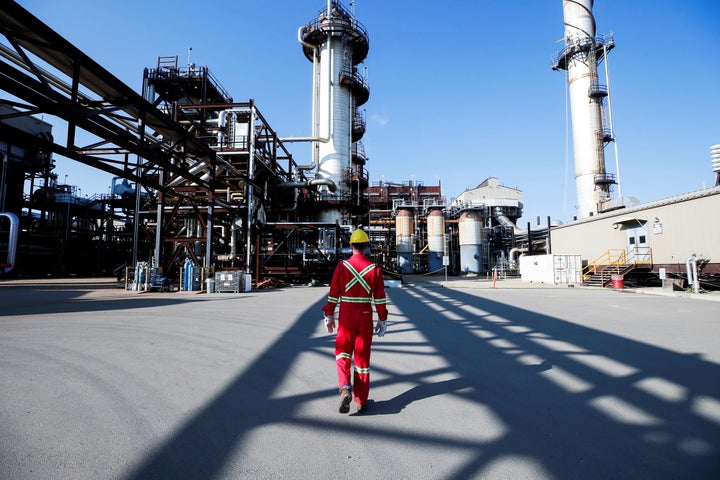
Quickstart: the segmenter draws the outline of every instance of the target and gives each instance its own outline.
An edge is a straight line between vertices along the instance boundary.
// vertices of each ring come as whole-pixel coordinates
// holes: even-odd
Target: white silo
[[[312,61],[314,66],[313,93],[313,136],[317,139],[313,144],[313,157],[316,164],[316,185],[320,185],[320,200],[326,202],[318,215],[318,221],[351,224],[350,207],[352,201],[350,182],[351,174],[353,123],[357,106],[367,100],[367,85],[357,71],[357,65],[363,62],[369,49],[369,39],[365,29],[338,0],[329,0],[326,8],[320,11],[315,19],[302,29],[300,37],[306,57]],[[359,140],[356,128],[355,140]]]
[[[413,266],[414,260],[414,251],[413,232],[414,228],[413,217],[413,211],[406,209],[400,209],[396,216],[396,239],[397,259],[399,270],[403,273],[411,273],[415,270]]]
[[[482,258],[482,217],[477,211],[470,210],[462,213],[458,221],[459,240],[460,250],[460,270],[464,273],[481,273],[483,265]]]
[[[426,217],[427,225],[428,246],[429,256],[428,261],[430,272],[435,272],[443,269],[443,265],[442,261],[445,253],[445,221],[442,210],[437,208],[431,210]]]
[[[565,41],[565,46],[553,65],[553,70],[566,70],[570,103],[578,217],[587,217],[598,213],[600,205],[610,199],[610,187],[615,183],[614,176],[606,172],[604,149],[605,143],[612,140],[611,128],[605,126],[603,116],[605,99],[608,94],[607,87],[599,84],[597,65],[614,45],[613,39],[596,38],[595,20],[592,13],[593,0],[563,0],[563,10]]]

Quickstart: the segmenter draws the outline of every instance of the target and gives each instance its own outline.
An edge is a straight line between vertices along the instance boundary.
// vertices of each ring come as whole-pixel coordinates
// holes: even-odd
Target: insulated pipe
[[[615,135],[612,111],[612,101],[609,69],[608,52],[607,44],[603,44],[603,54],[605,65],[605,78],[607,83],[608,103],[608,119],[610,130],[610,134],[613,140],[617,188],[618,198],[622,200],[622,194],[620,174],[620,168],[617,141]]]
[[[160,267],[161,265],[162,240],[163,226],[163,217],[165,202],[165,193],[160,189],[157,193],[157,200],[158,206],[156,214],[156,225],[157,225],[155,237],[155,249],[153,258],[155,267]],[[161,186],[164,179],[164,168],[159,168],[159,182]]]
[[[206,170],[210,167],[204,163],[199,163],[194,165],[189,169],[188,173],[195,175],[199,173],[204,170]],[[167,187],[173,187],[177,186],[183,182],[188,180],[183,177],[179,176],[174,179],[166,184]]]
[[[704,259],[696,256],[698,255],[694,254],[686,260],[686,267],[688,279],[688,284],[692,283],[693,293],[699,293],[700,289],[699,285],[698,272],[697,264],[698,260],[702,260]]]
[[[217,122],[218,124],[218,132],[217,137],[218,145],[222,146],[225,139],[225,134],[223,130],[227,123],[227,115],[237,113],[246,113],[248,109],[236,108],[229,108],[221,111],[217,119],[212,119],[207,121],[212,123]],[[242,154],[245,152],[223,152],[223,155]],[[236,141],[234,138],[232,142]]]
[[[688,285],[693,284],[693,286],[695,282],[693,272],[694,271],[691,267],[691,263],[695,257],[694,253],[693,255],[686,260],[686,268]]]
[[[253,218],[254,188],[254,176],[255,164],[254,160],[255,154],[255,129],[251,127],[249,130],[249,150],[248,173],[246,200],[247,206],[246,229],[246,255],[245,268],[246,274],[251,275],[252,246],[252,227],[254,224]],[[251,107],[251,113],[249,123],[251,126],[255,124],[256,113],[254,103]]]
[[[237,252],[237,232],[240,231],[240,227],[242,224],[242,218],[237,218],[232,221],[231,225],[230,236],[230,253],[233,259],[235,259]]]
[[[8,249],[6,265],[2,266],[2,273],[9,273],[14,267],[16,258],[17,242],[19,227],[19,219],[14,213],[0,213],[0,216],[3,216],[9,219],[10,223],[8,245]]]
[[[319,47],[304,41],[301,37],[306,28],[301,26],[298,30],[298,41],[304,46],[313,50],[313,80],[312,87],[313,91],[312,100],[312,129],[310,137],[288,137],[278,139],[282,142],[316,142],[329,143],[331,134],[329,129],[326,137],[320,137],[318,130],[318,105],[319,101],[318,62],[317,60]],[[312,159],[312,163],[308,165],[299,165],[295,168],[299,170],[313,170],[317,168],[319,164],[319,153],[317,145],[313,145]],[[330,108],[328,122],[332,127],[332,111]]]
[[[298,188],[315,187],[323,185],[327,186],[330,191],[335,192],[337,188],[336,184],[331,179],[323,178],[317,178],[307,181],[285,182],[279,184],[279,188]]]
[[[525,248],[521,248],[515,247],[510,250],[508,254],[510,266],[512,268],[516,268],[519,258],[519,256],[526,252],[528,250]],[[515,258],[516,255],[518,255],[518,258]]]
[[[698,278],[697,261],[697,257],[693,256],[692,262],[693,276],[693,292],[695,293],[699,293],[699,282]]]
[[[225,138],[224,130],[226,123],[226,119],[227,111],[220,111],[218,119],[218,125],[217,142],[218,146],[222,148],[224,144],[224,136]]]
[[[504,226],[508,227],[512,227],[515,234],[522,234],[525,232],[521,228],[517,227],[514,222],[511,221],[507,216],[502,213],[502,209],[496,207],[495,212],[495,217],[498,221],[500,223]]]

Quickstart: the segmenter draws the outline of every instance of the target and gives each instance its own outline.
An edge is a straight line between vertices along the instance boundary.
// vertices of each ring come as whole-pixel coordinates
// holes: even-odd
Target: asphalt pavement
[[[373,343],[370,404],[366,413],[339,414],[334,362],[334,335],[325,333],[320,320],[328,288],[299,286],[243,293],[127,292],[108,279],[0,281],[0,479],[345,479],[694,479],[720,479],[720,303],[715,295],[662,295],[642,290],[619,290],[527,284],[518,281],[456,280],[415,278],[389,288],[388,334]]]

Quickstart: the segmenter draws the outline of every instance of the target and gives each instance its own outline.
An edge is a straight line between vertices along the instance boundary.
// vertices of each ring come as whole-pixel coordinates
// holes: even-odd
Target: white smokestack
[[[597,64],[603,57],[605,51],[602,43],[596,40],[595,20],[592,14],[593,0],[563,0],[563,12],[565,28],[565,47],[553,68],[567,70],[567,77],[570,102],[578,216],[582,218],[598,213],[599,205],[610,199],[610,187],[614,180],[613,176],[606,173],[605,167],[604,142],[610,140],[603,123],[603,103],[608,90],[598,82]]]

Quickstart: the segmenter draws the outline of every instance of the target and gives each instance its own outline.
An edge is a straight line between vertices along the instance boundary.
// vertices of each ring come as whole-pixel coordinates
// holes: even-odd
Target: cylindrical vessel
[[[427,216],[427,224],[428,246],[429,256],[428,261],[430,272],[435,272],[443,269],[443,265],[442,261],[445,250],[445,243],[444,239],[445,227],[444,217],[442,211],[438,209],[432,209]]]
[[[317,165],[317,178],[323,181],[317,183],[320,189],[320,199],[326,201],[322,211],[318,212],[318,220],[322,222],[349,225],[351,221],[351,212],[348,207],[353,201],[351,182],[353,116],[358,105],[368,100],[369,92],[361,77],[356,82],[357,66],[366,58],[369,48],[369,38],[365,29],[354,17],[353,13],[344,8],[340,1],[334,0],[327,3],[327,8],[319,12],[318,16],[300,30],[300,38],[305,56],[313,62],[313,136],[318,138],[313,144],[313,158]],[[357,102],[355,96],[362,92],[361,103]],[[356,140],[363,136],[356,130]]]
[[[304,54],[313,64],[313,136],[318,138],[313,144],[313,158],[317,165],[317,173],[320,199],[326,202],[317,216],[320,222],[347,225],[351,223],[351,210],[347,207],[354,202],[351,184],[353,116],[358,105],[368,100],[369,92],[362,78],[356,81],[357,65],[365,60],[369,47],[369,39],[366,30],[354,17],[351,11],[346,10],[338,0],[328,1],[327,8],[319,12],[318,16],[300,30]],[[362,92],[361,103],[354,96]],[[363,136],[356,130],[356,140]]]
[[[330,35],[320,48],[319,77],[319,105],[318,120],[320,136],[329,138],[328,142],[318,144],[319,164],[318,173],[321,178],[331,180],[336,186],[335,192],[324,191],[328,198],[343,199],[348,196],[348,187],[345,175],[350,167],[350,143],[352,122],[350,117],[352,96],[350,90],[340,87],[340,76],[346,49],[341,37],[337,37]],[[332,222],[342,217],[342,210],[331,209],[321,214],[320,221]]]
[[[400,209],[396,216],[396,244],[398,267],[402,273],[410,273],[414,272],[413,263],[414,254],[413,250],[413,232],[414,228],[413,221],[413,214],[411,210],[405,209]]]
[[[458,221],[460,252],[460,270],[464,273],[481,273],[483,264],[482,259],[482,219],[480,214],[475,211],[467,211],[462,213]]]

